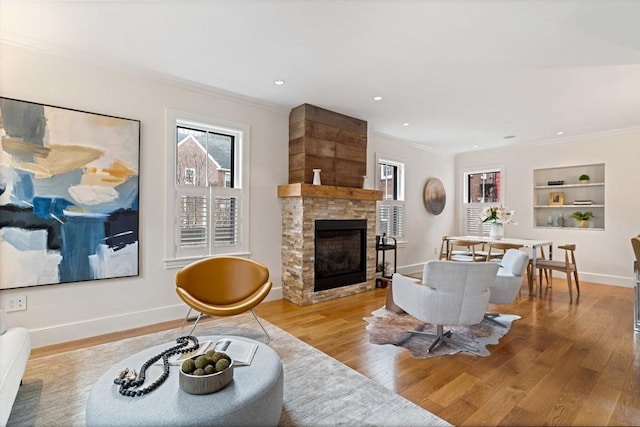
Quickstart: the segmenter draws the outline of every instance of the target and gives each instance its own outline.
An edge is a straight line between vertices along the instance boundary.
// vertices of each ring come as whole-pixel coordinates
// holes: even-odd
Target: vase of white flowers
[[[491,223],[489,237],[494,240],[501,240],[504,236],[504,227],[502,223],[496,223],[498,222],[494,223]]]
[[[490,206],[492,207],[487,207],[482,211],[481,216],[482,223],[490,223],[490,239],[499,240],[504,237],[504,224],[515,224],[512,217],[516,213],[501,206]]]

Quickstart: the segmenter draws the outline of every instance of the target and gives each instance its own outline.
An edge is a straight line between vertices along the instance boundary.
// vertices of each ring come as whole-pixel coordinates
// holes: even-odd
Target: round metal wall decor
[[[424,194],[424,201],[427,211],[435,215],[439,215],[443,210],[446,204],[446,193],[442,182],[437,178],[430,178],[425,185]]]

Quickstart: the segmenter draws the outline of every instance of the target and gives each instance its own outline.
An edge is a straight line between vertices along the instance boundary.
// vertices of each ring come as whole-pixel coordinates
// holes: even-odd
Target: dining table
[[[530,256],[532,267],[532,273],[528,284],[530,297],[534,295],[533,291],[533,287],[536,282],[537,267],[536,269],[537,261],[538,248],[548,246],[549,255],[549,259],[552,260],[552,254],[553,242],[549,240],[539,239],[505,237],[500,239],[494,239],[488,236],[468,235],[463,235],[461,236],[446,236],[445,239],[447,241],[458,240],[474,241],[485,244],[498,243],[504,243],[520,245],[525,248],[530,248],[531,252]],[[539,289],[539,293],[541,293],[541,289]]]

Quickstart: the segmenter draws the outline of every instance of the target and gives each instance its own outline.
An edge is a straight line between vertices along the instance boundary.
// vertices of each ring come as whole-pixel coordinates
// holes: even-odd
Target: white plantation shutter
[[[181,208],[180,217],[181,221],[180,236],[180,242],[181,246],[192,247],[199,247],[207,245],[208,205],[208,198],[200,196],[189,196],[183,195],[180,200],[181,204]]]
[[[400,238],[404,237],[404,231],[403,227],[404,223],[403,216],[404,218],[404,201],[395,200],[378,201],[378,216],[380,224],[380,228],[379,233],[385,233],[389,236]]]
[[[490,204],[465,204],[463,223],[463,234],[468,235],[488,235],[490,226],[488,223],[481,223],[481,213],[485,207],[490,206]]]
[[[177,237],[178,247],[176,248],[179,256],[203,256],[238,252],[241,246],[240,241],[242,225],[241,208],[241,190],[225,188],[209,187],[179,186],[178,191],[178,202],[179,233]]]
[[[176,242],[177,242],[176,252],[181,256],[191,256],[206,255],[209,248],[208,234],[209,224],[209,190],[205,187],[190,186],[178,186],[177,191],[177,209],[176,216],[178,223],[176,228],[177,234]]]
[[[241,223],[242,223],[241,212],[241,197],[242,193],[239,189],[221,188],[212,188],[213,195],[213,226],[214,246],[219,249],[213,251],[217,253],[226,252],[231,248],[235,249],[239,247]],[[223,250],[219,248],[225,248],[228,250]]]

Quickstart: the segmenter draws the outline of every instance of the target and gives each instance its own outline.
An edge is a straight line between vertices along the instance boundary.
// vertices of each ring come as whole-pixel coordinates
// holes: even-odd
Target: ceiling
[[[118,69],[141,71],[228,92],[286,111],[305,102],[368,121],[369,131],[453,153],[518,144],[524,144],[640,126],[640,0],[542,1],[373,1],[216,0],[59,1],[0,0],[0,39],[57,54]],[[282,86],[273,83],[278,79],[286,81]]]

